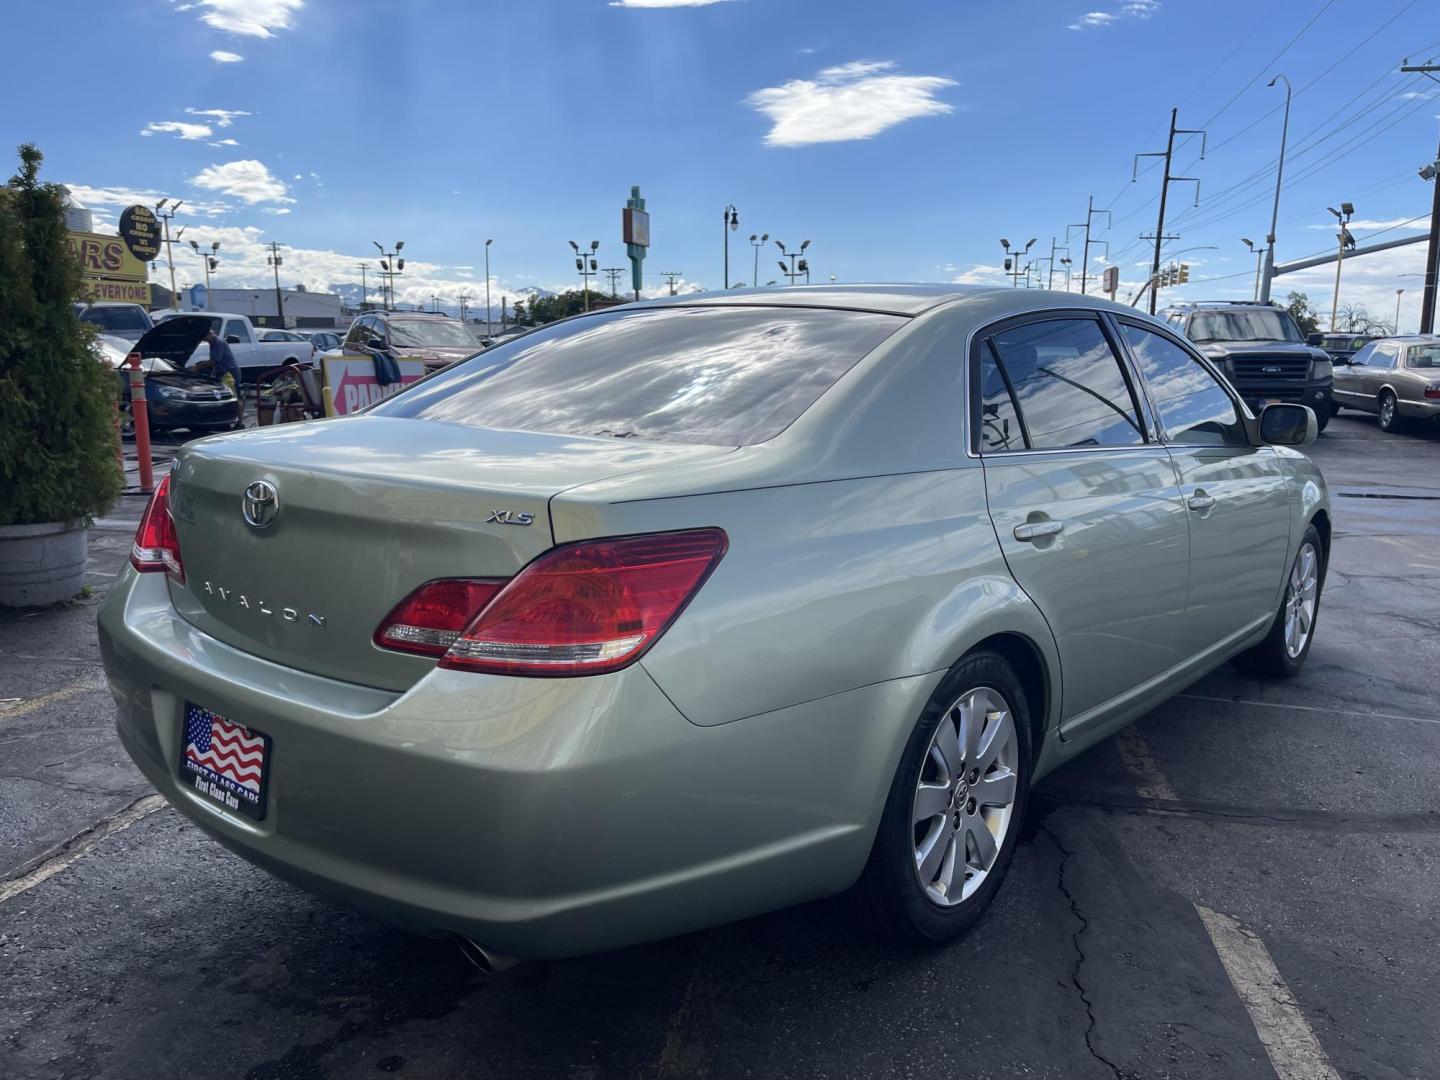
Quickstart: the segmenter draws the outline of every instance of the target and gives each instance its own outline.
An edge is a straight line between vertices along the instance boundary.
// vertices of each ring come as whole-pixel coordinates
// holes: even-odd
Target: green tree
[[[526,308],[524,325],[540,325],[581,313],[585,310],[586,296],[584,290],[572,289],[552,296],[544,297],[538,295],[531,298]],[[601,294],[593,290],[589,293],[590,307],[594,308]]]
[[[1309,305],[1308,297],[1304,292],[1292,291],[1286,297],[1286,308],[1295,319],[1303,335],[1307,337],[1319,330],[1319,320],[1317,315]]]
[[[108,510],[124,484],[118,466],[115,422],[116,376],[92,351],[91,330],[77,319],[73,306],[81,288],[80,270],[66,241],[63,195],[56,185],[39,182],[42,154],[33,144],[19,147],[21,169],[0,192],[0,525],[80,521]]]

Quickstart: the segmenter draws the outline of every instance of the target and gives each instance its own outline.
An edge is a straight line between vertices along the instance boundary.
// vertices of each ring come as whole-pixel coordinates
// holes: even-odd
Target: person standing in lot
[[[209,368],[211,374],[235,393],[237,401],[236,427],[244,427],[244,401],[240,386],[240,370],[234,355],[227,342],[212,329],[206,335],[204,340],[209,343],[209,361],[197,366]]]

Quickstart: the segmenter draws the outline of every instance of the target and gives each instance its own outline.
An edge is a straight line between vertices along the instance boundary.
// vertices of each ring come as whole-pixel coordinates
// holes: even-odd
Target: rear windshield
[[[827,309],[700,307],[613,311],[559,323],[489,349],[379,404],[372,413],[488,427],[593,436],[732,445],[760,443],[780,433],[869,351],[908,320],[901,316]]]
[[[91,307],[82,312],[80,316],[82,320],[99,326],[106,332],[146,331],[152,327],[151,320],[144,310],[138,307],[121,306],[119,307]]]
[[[392,317],[389,322],[390,339],[392,346],[417,348],[432,347],[446,347],[475,348],[477,343],[462,323],[438,320],[398,319]]]

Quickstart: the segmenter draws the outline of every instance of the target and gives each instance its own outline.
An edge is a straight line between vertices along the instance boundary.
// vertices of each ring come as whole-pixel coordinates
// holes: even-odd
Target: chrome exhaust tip
[[[517,958],[491,951],[471,939],[461,936],[456,938],[459,951],[466,961],[482,973],[489,975],[497,974],[521,962]]]

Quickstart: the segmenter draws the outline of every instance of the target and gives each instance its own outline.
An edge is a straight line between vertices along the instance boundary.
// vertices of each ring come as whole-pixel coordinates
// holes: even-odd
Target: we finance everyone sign
[[[368,357],[327,356],[322,359],[327,390],[326,397],[327,412],[331,415],[348,415],[398,391],[423,377],[427,371],[423,360],[401,359],[397,361],[401,376],[400,382],[382,386],[376,377],[374,361]]]
[[[82,272],[82,291],[79,299],[90,301],[114,301],[136,303],[149,308],[148,276],[146,263],[134,255],[120,237],[86,232],[69,232],[66,239]]]

